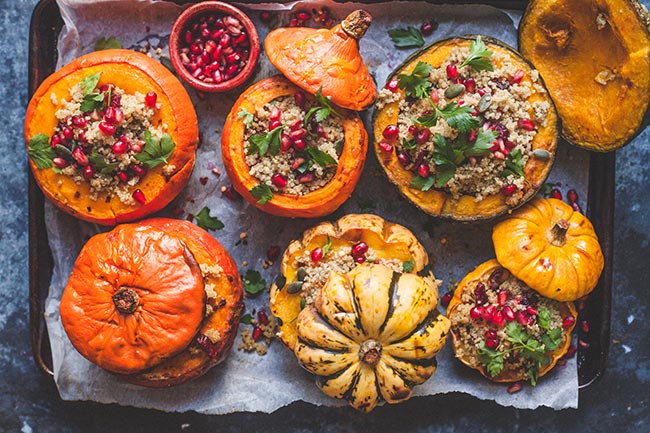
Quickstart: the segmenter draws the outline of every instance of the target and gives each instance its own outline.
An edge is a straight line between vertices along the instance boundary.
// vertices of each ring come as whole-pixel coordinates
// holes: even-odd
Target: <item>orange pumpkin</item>
[[[44,134],[48,139],[53,135],[58,122],[55,113],[62,108],[64,99],[71,100],[70,89],[92,74],[101,73],[97,86],[112,84],[124,90],[126,94],[156,92],[158,107],[152,119],[153,126],[166,125],[166,130],[175,144],[175,148],[167,159],[167,165],[161,164],[149,170],[136,185],[122,184],[127,196],[134,196],[134,202],[125,205],[115,194],[106,191],[97,193],[95,198],[89,182],[82,179],[78,182],[71,176],[61,174],[52,163],[52,154],[45,162],[44,168],[38,168],[32,156],[29,162],[36,181],[47,198],[64,211],[83,220],[100,224],[110,225],[142,218],[161,209],[174,199],[187,182],[193,169],[198,138],[198,124],[192,102],[181,84],[163,65],[144,54],[126,50],[104,50],[85,55],[68,64],[47,78],[37,89],[28,106],[25,121],[25,136],[30,152],[30,141],[40,134]]]
[[[331,96],[332,102],[341,107],[358,111],[368,108],[376,99],[376,85],[359,53],[358,41],[365,33],[373,18],[366,11],[358,10],[353,12],[342,22],[331,29],[295,28],[279,28],[269,33],[264,42],[265,51],[270,61],[292,82],[311,94],[315,94],[321,87],[323,95]]]
[[[515,276],[544,296],[561,301],[573,301],[591,292],[596,285],[604,266],[604,259],[598,238],[590,221],[582,214],[560,200],[537,198],[495,226],[492,237],[497,258]]]
[[[325,186],[302,196],[275,192],[270,200],[263,204],[258,204],[258,199],[251,194],[251,190],[261,182],[250,173],[250,168],[246,162],[245,135],[246,128],[245,119],[240,115],[242,112],[255,113],[257,109],[280,97],[293,96],[301,90],[282,77],[276,76],[259,81],[244,91],[235,103],[226,120],[222,135],[222,154],[225,168],[236,190],[251,204],[273,215],[289,217],[318,217],[326,215],[337,209],[352,193],[361,174],[367,151],[367,134],[360,118],[352,111],[338,109],[343,119],[344,141],[335,174]]]

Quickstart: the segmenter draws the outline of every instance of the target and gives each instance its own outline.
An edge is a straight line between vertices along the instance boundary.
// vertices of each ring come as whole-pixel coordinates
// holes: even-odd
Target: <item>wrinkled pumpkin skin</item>
[[[304,251],[320,247],[326,243],[328,235],[332,242],[331,252],[341,248],[349,249],[353,245],[362,241],[377,252],[379,258],[389,259],[394,258],[404,262],[412,259],[414,263],[413,273],[429,274],[426,268],[429,260],[426,251],[413,234],[403,226],[389,222],[375,215],[365,214],[349,214],[334,222],[324,222],[305,231],[301,239],[292,241],[283,254],[280,270],[281,275],[270,287],[270,310],[281,322],[279,333],[281,339],[287,347],[293,350],[297,341],[296,320],[301,310],[301,293],[289,294],[286,289],[289,285],[297,280],[297,261]]]
[[[431,276],[423,278],[413,274],[397,274],[384,265],[362,264],[346,274],[332,273],[313,306],[302,310],[297,321],[298,340],[294,352],[303,367],[318,377],[317,384],[326,395],[347,400],[352,407],[363,412],[370,412],[382,399],[391,404],[403,402],[411,397],[413,387],[427,381],[436,369],[435,355],[444,347],[450,326],[449,320],[437,311],[439,283]]]
[[[381,110],[375,110],[373,118],[373,128],[375,140],[375,154],[389,181],[398,187],[401,194],[419,208],[430,215],[462,221],[470,221],[491,219],[508,212],[513,209],[505,203],[505,196],[500,193],[486,197],[478,202],[473,196],[465,195],[454,201],[449,193],[433,188],[428,191],[421,191],[408,186],[415,174],[402,167],[397,158],[396,151],[388,154],[381,150],[378,145],[381,140],[382,134],[388,124],[397,124],[399,112],[399,101],[385,105]],[[531,103],[538,100],[546,100],[552,106],[548,114],[546,126],[537,125],[537,133],[532,143],[532,150],[543,149],[551,153],[551,157],[545,161],[531,157],[523,170],[528,181],[524,190],[524,195],[518,206],[531,199],[543,184],[551,169],[554,160],[559,126],[557,114],[553,108],[553,103],[549,95],[536,93],[528,99]],[[387,82],[400,73],[411,73],[420,60],[430,64],[435,68],[439,67],[454,47],[468,47],[475,37],[465,36],[440,41],[426,46],[411,56],[387,78]],[[533,68],[512,48],[492,38],[482,36],[483,40],[491,51],[510,55],[515,65],[526,72],[525,82],[530,80],[530,73]],[[401,99],[405,98],[405,91],[400,88]],[[544,84],[540,76],[538,83]]]
[[[519,44],[522,54],[536,66],[544,78],[562,119],[562,134],[569,141],[576,145],[595,151],[610,151],[629,143],[634,136],[643,129],[642,120],[648,109],[650,98],[650,33],[647,13],[636,0],[536,0],[529,3],[519,28]],[[602,84],[596,81],[596,77],[605,70],[614,74],[615,78]],[[600,14],[606,21],[602,29],[598,29],[597,20]]]
[[[226,358],[236,338],[241,312],[244,308],[242,282],[235,261],[219,242],[207,232],[186,221],[160,218],[143,221],[147,226],[161,229],[170,235],[180,238],[192,252],[198,263],[211,266],[217,265],[223,270],[218,277],[210,275],[204,279],[205,283],[213,285],[217,295],[214,301],[209,300],[214,311],[203,319],[199,334],[217,331],[222,339],[215,345],[215,356],[209,357],[196,343],[196,339],[182,352],[145,372],[123,378],[129,382],[144,386],[158,388],[174,386],[202,375]]]
[[[302,196],[274,193],[273,198],[263,205],[257,203],[258,199],[253,197],[249,191],[261,182],[249,173],[250,169],[245,160],[244,136],[245,128],[244,120],[237,117],[242,108],[253,114],[259,108],[279,97],[295,95],[300,89],[281,76],[276,76],[259,81],[244,91],[235,103],[227,118],[222,135],[222,154],[225,168],[236,190],[251,204],[264,211],[277,216],[313,218],[330,214],[346,201],[352,193],[363,169],[368,144],[367,134],[361,120],[356,113],[346,110],[340,110],[344,118],[343,124],[345,141],[335,175],[329,183],[322,188]]]
[[[537,198],[529,204],[519,209],[507,218],[495,225],[492,237],[497,258],[513,275],[544,296],[560,301],[573,301],[591,292],[596,285],[604,266],[604,259],[598,238],[590,221],[582,214],[573,210],[572,207],[560,200]],[[556,231],[563,221],[567,223],[565,233],[558,236]]]
[[[451,317],[454,313],[455,309],[462,303],[461,298],[464,292],[473,291],[478,281],[485,282],[496,269],[504,266],[495,259],[491,259],[483,263],[464,277],[458,285],[450,302],[447,308],[447,317]],[[560,309],[562,317],[572,315],[576,320],[570,327],[563,330],[566,334],[565,341],[554,351],[549,354],[550,363],[539,371],[539,377],[541,377],[550,371],[555,365],[560,358],[562,358],[569,348],[571,341],[571,333],[577,322],[577,312],[572,302],[566,302],[562,304]],[[505,370],[498,375],[492,377],[483,366],[476,368],[472,365],[470,361],[457,355],[458,359],[470,368],[474,368],[487,378],[495,382],[514,382],[522,380],[526,380],[525,372],[519,375],[512,371]],[[452,344],[453,351],[457,354],[461,343],[458,335],[454,331],[454,327],[451,328]]]
[[[54,113],[60,107],[51,103],[51,94],[55,94],[58,101],[70,98],[69,89],[89,75],[102,71],[98,86],[111,83],[123,89],[127,93],[156,91],[160,107],[153,120],[166,123],[176,147],[167,162],[177,168],[169,177],[162,174],[163,164],[150,170],[140,182],[129,191],[139,189],[145,194],[146,204],[125,205],[115,196],[107,203],[105,193],[99,194],[96,201],[90,200],[90,184],[86,182],[77,185],[71,177],[56,173],[51,169],[38,169],[30,157],[29,162],[36,181],[46,197],[62,210],[83,220],[104,225],[113,225],[142,218],[161,209],[174,199],[186,184],[192,172],[198,140],[198,123],[191,100],[180,82],[160,63],[143,54],[128,50],[103,50],[80,57],[48,77],[35,92],[28,106],[25,121],[25,137],[27,144],[34,135],[41,133],[51,136],[57,123]]]

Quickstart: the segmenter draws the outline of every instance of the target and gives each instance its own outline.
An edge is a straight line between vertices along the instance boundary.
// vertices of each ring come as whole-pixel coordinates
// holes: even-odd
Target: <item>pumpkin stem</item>
[[[351,13],[342,21],[341,26],[344,31],[351,37],[357,40],[361,39],[364,35],[372,22],[372,16],[367,11],[361,10],[356,10]]]
[[[371,366],[376,365],[379,360],[381,356],[382,349],[382,345],[378,342],[374,340],[370,339],[365,341],[360,347],[359,352],[359,357],[361,361]]]
[[[111,297],[117,310],[124,314],[130,314],[134,313],[139,304],[140,298],[136,291],[131,288],[127,287],[122,287]]]
[[[550,232],[549,241],[552,245],[560,247],[564,246],[566,242],[566,234],[569,227],[569,223],[563,219],[559,219],[555,225],[551,228]]]

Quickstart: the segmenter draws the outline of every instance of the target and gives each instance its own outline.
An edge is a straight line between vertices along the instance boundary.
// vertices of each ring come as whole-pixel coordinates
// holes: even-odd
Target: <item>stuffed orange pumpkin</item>
[[[180,82],[160,63],[143,54],[127,50],[105,50],[82,56],[48,77],[37,89],[28,106],[25,121],[25,135],[30,164],[36,181],[48,199],[65,212],[87,221],[108,225],[134,220],[159,210],[173,200],[187,182],[192,172],[198,140],[198,127],[196,115],[190,99]]]
[[[362,171],[367,150],[367,135],[362,122],[356,113],[333,106],[328,99],[319,93],[314,97],[304,92],[284,78],[277,76],[259,81],[244,91],[235,103],[227,118],[222,135],[222,154],[225,167],[235,189],[249,202],[262,210],[275,215],[290,217],[319,217],[333,212],[351,195]]]
[[[492,237],[497,258],[513,275],[544,296],[560,301],[573,301],[591,292],[596,285],[604,266],[604,259],[598,238],[591,223],[582,213],[574,211],[572,207],[560,200],[538,198],[494,226]]]
[[[323,94],[331,97],[333,103],[341,107],[357,111],[368,108],[376,99],[376,85],[359,53],[358,41],[365,33],[372,21],[371,15],[362,9],[353,12],[342,22],[331,29],[295,28],[278,28],[269,33],[264,42],[265,50],[270,61],[292,82],[309,93],[314,94],[320,90]]]
[[[242,305],[242,286],[235,263],[222,246],[206,232],[188,222],[166,219],[152,219],[137,224],[121,225],[109,232],[96,235],[87,242],[77,258],[60,303],[60,310],[63,326],[74,347],[88,360],[109,371],[125,375],[126,380],[145,386],[160,387],[175,385],[202,374],[225,357],[235,337]]]

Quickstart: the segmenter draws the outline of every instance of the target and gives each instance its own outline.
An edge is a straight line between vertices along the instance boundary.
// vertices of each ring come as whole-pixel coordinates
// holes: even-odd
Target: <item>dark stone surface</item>
[[[580,395],[580,409],[557,412],[547,409],[531,411],[509,409],[461,395],[454,395],[415,399],[399,407],[380,407],[370,416],[362,416],[349,409],[326,409],[298,403],[271,414],[236,414],[217,417],[194,414],[168,414],[152,411],[84,403],[61,402],[51,380],[40,373],[32,361],[28,327],[27,169],[22,133],[22,124],[27,98],[27,53],[29,17],[37,0],[0,0],[0,51],[3,57],[0,73],[0,100],[3,104],[0,169],[0,219],[3,223],[0,242],[0,432],[168,432],[217,431],[221,432],[262,431],[268,432],[305,431],[345,432],[350,431],[446,431],[515,431],[528,432],[551,431],[649,431],[650,334],[648,330],[650,291],[650,163],[650,128],[617,154],[617,172],[612,329],[612,342],[608,370],[603,378]]]

